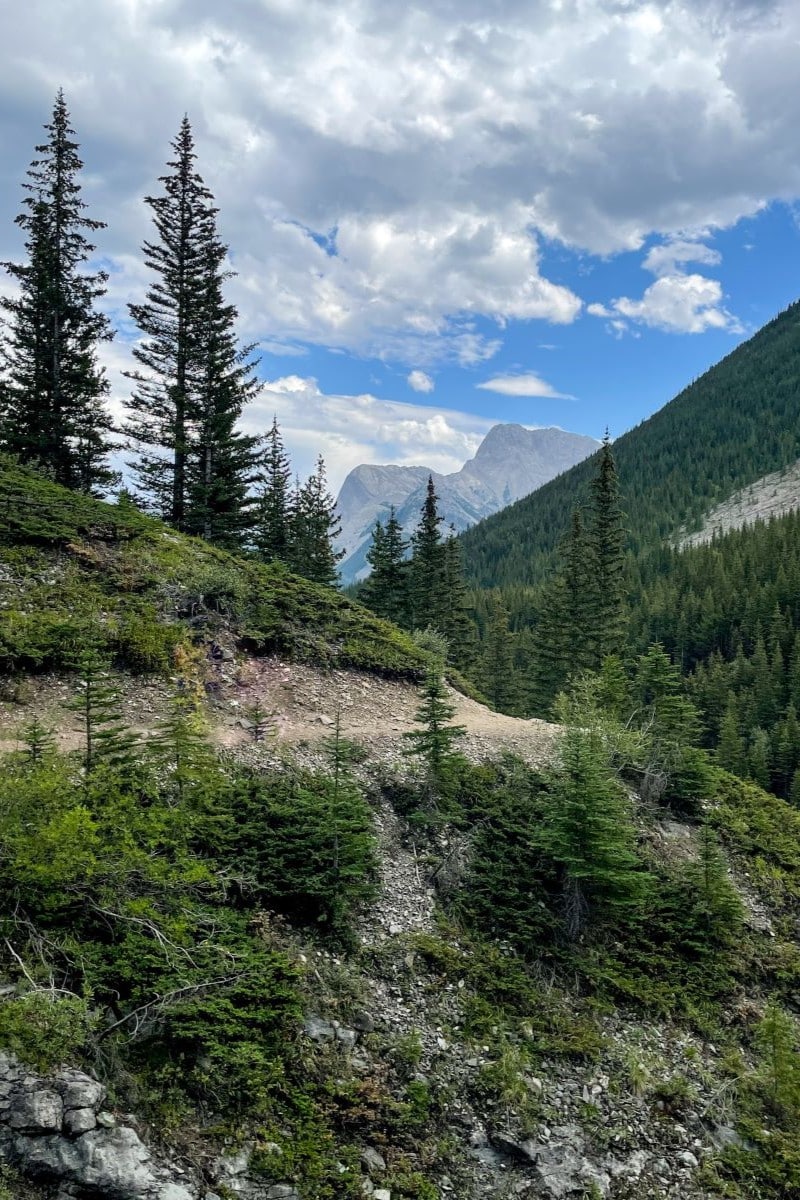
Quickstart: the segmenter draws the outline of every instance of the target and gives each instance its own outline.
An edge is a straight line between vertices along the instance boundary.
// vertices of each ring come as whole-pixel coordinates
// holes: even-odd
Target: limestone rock
[[[44,1089],[21,1094],[9,1113],[8,1124],[12,1129],[40,1133],[60,1130],[63,1118],[63,1104],[60,1096],[55,1091]]]

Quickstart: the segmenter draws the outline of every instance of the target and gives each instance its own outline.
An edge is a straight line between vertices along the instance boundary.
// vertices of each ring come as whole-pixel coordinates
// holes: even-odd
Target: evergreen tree
[[[111,678],[108,660],[93,647],[88,647],[77,658],[78,690],[73,706],[80,714],[84,744],[83,762],[87,777],[101,764],[118,769],[129,766],[133,761],[135,740],[121,715],[121,695]]]
[[[609,437],[606,432],[601,452],[598,472],[591,484],[591,513],[588,537],[591,554],[589,568],[591,573],[590,612],[588,631],[594,667],[598,667],[606,655],[619,654],[623,648],[626,624],[625,533],[619,493],[619,485]]]
[[[438,498],[432,476],[429,476],[424,504],[421,509],[420,520],[412,536],[411,591],[412,618],[414,626],[423,628],[429,626],[442,630],[445,622],[445,558],[443,541],[440,527],[443,519],[438,510]]]
[[[706,953],[715,947],[732,944],[739,935],[743,921],[743,908],[738,895],[729,877],[726,862],[713,831],[706,821],[701,829],[698,859],[686,867],[681,882],[682,917],[681,923],[688,946],[699,953]]]
[[[291,468],[278,425],[276,416],[274,416],[260,464],[256,518],[253,539],[256,552],[264,561],[276,560],[288,564],[291,560],[291,518],[293,503],[291,484]]]
[[[745,747],[741,732],[739,713],[735,695],[731,694],[721,725],[717,753],[717,760],[722,767],[734,774],[744,776],[746,772]]]
[[[245,405],[254,399],[263,386],[253,378],[252,344],[239,347],[235,330],[236,307],[223,301],[222,284],[232,274],[222,269],[227,250],[209,227],[202,315],[199,319],[195,437],[187,465],[187,494],[186,531],[230,550],[241,549],[253,524],[254,501],[248,490],[256,477],[258,437],[246,434],[237,427]]]
[[[0,369],[6,375],[0,395],[0,446],[23,462],[33,463],[61,485],[91,493],[107,487],[116,478],[105,462],[111,445],[112,421],[105,407],[109,385],[96,357],[98,344],[114,337],[107,318],[95,310],[95,303],[105,292],[106,272],[86,272],[85,266],[95,248],[85,235],[106,227],[104,223],[87,217],[78,179],[82,166],[63,93],[58,91],[45,142],[35,148],[39,157],[30,166],[23,209],[15,221],[26,234],[27,262],[2,264],[19,288],[17,296],[0,298],[0,308],[5,314],[5,333],[0,348]]]
[[[373,530],[372,543],[366,557],[372,569],[362,588],[358,598],[378,615],[406,628],[409,623],[409,599],[410,565],[407,559],[408,543],[404,540],[402,528],[397,518],[394,506],[392,506],[385,526],[378,520]]]
[[[203,723],[193,698],[180,687],[171,700],[168,712],[156,732],[147,743],[147,749],[156,762],[167,770],[179,804],[183,805],[192,790],[202,790],[208,780],[212,754],[206,739]]]
[[[251,376],[250,347],[238,348],[234,331],[236,309],[222,300],[223,264],[227,250],[218,238],[213,197],[194,167],[196,156],[190,122],[185,117],[173,145],[174,157],[168,164],[170,172],[161,178],[165,194],[145,199],[152,210],[157,239],[144,244],[145,263],[156,276],[143,303],[129,305],[131,315],[146,339],[132,351],[140,367],[127,375],[136,386],[129,404],[131,415],[124,429],[138,457],[132,464],[139,485],[151,506],[176,529],[207,535],[225,545],[240,543],[247,522],[241,511],[253,473],[254,441],[235,430],[243,406],[259,388]]]
[[[470,604],[464,576],[461,546],[453,526],[450,526],[450,534],[444,545],[444,606],[443,632],[448,642],[450,662],[462,671],[467,670],[474,659],[476,647],[475,628],[470,616]]]
[[[506,712],[512,709],[517,698],[513,668],[513,638],[509,629],[508,614],[499,593],[495,592],[491,599],[490,619],[485,638],[480,680],[482,690],[496,710]]]
[[[403,735],[409,743],[408,753],[423,758],[427,766],[431,783],[438,785],[445,781],[456,758],[454,747],[458,740],[466,734],[466,728],[449,723],[455,714],[455,708],[448,699],[443,680],[441,662],[435,662],[428,668],[422,694],[422,700],[414,720],[421,727]]]
[[[37,716],[35,717],[23,728],[20,739],[24,747],[23,754],[26,763],[32,765],[39,765],[55,748],[55,738],[52,730],[44,725]]]
[[[800,767],[794,772],[790,786],[788,796],[790,803],[796,808],[800,809]]]
[[[601,665],[593,651],[594,637],[591,623],[595,616],[591,553],[580,510],[576,509],[573,513],[569,531],[559,547],[559,564],[557,570],[542,590],[532,669],[531,696],[534,710],[544,716],[551,714],[553,701],[570,677],[589,669],[598,669]]]
[[[298,488],[293,511],[291,528],[292,568],[299,574],[316,583],[331,587],[337,586],[339,579],[337,565],[344,556],[345,550],[337,551],[334,546],[334,541],[340,529],[341,522],[336,510],[335,499],[328,490],[324,460],[319,455],[315,470],[304,485]]]
[[[560,869],[565,930],[570,940],[579,937],[590,922],[602,915],[620,917],[637,907],[642,898],[647,881],[635,853],[636,833],[623,790],[605,763],[605,753],[599,737],[587,729],[570,728],[562,739],[559,765],[552,775],[550,796],[545,823],[540,835],[542,848]]]

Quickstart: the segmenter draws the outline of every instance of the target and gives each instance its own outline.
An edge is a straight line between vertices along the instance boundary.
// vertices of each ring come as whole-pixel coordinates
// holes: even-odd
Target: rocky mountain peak
[[[340,544],[348,552],[341,571],[345,581],[357,578],[365,570],[365,555],[375,521],[384,519],[393,505],[407,534],[416,524],[429,474],[434,476],[440,499],[440,509],[446,525],[453,525],[459,532],[528,494],[596,450],[599,443],[593,438],[552,427],[531,429],[517,423],[498,423],[489,430],[474,456],[458,472],[442,475],[424,466],[360,465],[350,472],[341,489],[337,503],[342,525]]]

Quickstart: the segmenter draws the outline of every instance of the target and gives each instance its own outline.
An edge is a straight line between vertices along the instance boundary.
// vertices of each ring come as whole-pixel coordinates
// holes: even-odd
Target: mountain
[[[526,495],[593,452],[598,446],[596,439],[555,428],[529,429],[517,424],[498,424],[489,431],[473,458],[455,473],[443,475],[424,467],[361,465],[350,472],[342,487],[337,502],[342,528],[339,545],[348,552],[342,568],[343,579],[351,580],[364,570],[371,531],[377,519],[384,519],[393,505],[407,534],[416,525],[428,477],[434,477],[445,523],[461,531]]]
[[[734,494],[770,473],[783,471],[800,457],[800,305],[794,304],[698,379],[654,415],[616,440],[614,451],[633,549],[657,545],[681,530],[690,533],[701,526],[706,514]],[[589,458],[527,497],[463,534],[464,563],[473,582],[484,587],[538,583],[547,572],[553,550],[566,529],[573,505],[585,492],[597,464]]]
[[[509,1196],[787,1200],[798,1195],[797,927],[800,920],[800,813],[791,805],[710,766],[692,776],[691,813],[654,799],[650,762],[673,765],[654,758],[677,707],[645,701],[596,725],[593,708],[575,712],[571,729],[503,716],[440,685],[411,639],[337,593],[177,534],[124,502],[113,506],[72,494],[0,458],[0,909],[0,1200],[233,1200],[506,1200]],[[465,756],[441,761],[442,712]],[[607,747],[632,744],[639,748],[620,779]],[[780,566],[784,542],[765,551]],[[413,681],[428,666],[423,696]],[[409,747],[425,769],[409,770]],[[708,546],[685,557],[711,560]]]

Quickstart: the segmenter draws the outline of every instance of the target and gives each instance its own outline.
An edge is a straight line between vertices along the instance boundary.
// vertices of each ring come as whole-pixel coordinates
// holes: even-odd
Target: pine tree
[[[171,699],[168,712],[154,735],[147,743],[147,749],[156,762],[167,770],[179,804],[183,805],[192,789],[202,789],[208,779],[212,754],[205,737],[203,724],[193,699],[184,689],[180,688]]]
[[[51,753],[55,750],[55,739],[52,729],[44,725],[38,717],[34,717],[22,730],[20,739],[24,747],[23,754],[26,764],[33,765],[38,765]]]
[[[430,780],[435,786],[444,782],[456,758],[454,748],[459,739],[467,733],[465,727],[449,724],[455,713],[455,708],[448,699],[442,677],[441,662],[435,662],[428,668],[422,694],[422,700],[414,721],[421,727],[403,735],[409,743],[408,753],[423,758],[427,766]]]
[[[704,953],[716,947],[731,944],[740,932],[743,920],[743,908],[738,895],[729,877],[726,862],[713,831],[706,821],[700,833],[698,858],[686,867],[681,881],[682,923],[688,945],[697,952]]]
[[[536,634],[530,693],[534,710],[543,716],[550,715],[554,699],[571,677],[589,669],[599,669],[602,663],[596,659],[596,642],[592,623],[596,616],[596,607],[593,602],[595,583],[592,574],[591,548],[587,540],[581,512],[577,508],[573,513],[569,531],[559,547],[559,564],[556,572],[542,589]]]
[[[176,529],[206,534],[226,545],[240,542],[245,522],[238,510],[246,495],[254,461],[254,440],[235,431],[244,404],[259,388],[251,376],[250,347],[238,348],[234,331],[236,309],[222,301],[223,263],[227,250],[217,237],[214,198],[195,169],[194,139],[188,118],[184,118],[173,146],[175,156],[168,164],[171,173],[161,177],[164,195],[145,198],[152,211],[157,240],[144,242],[145,263],[156,276],[143,303],[129,305],[130,313],[146,339],[132,351],[140,367],[127,375],[135,385],[125,432],[137,456],[132,465],[140,487],[152,507]]]
[[[419,628],[430,626],[443,631],[446,607],[445,598],[445,560],[441,529],[443,519],[438,510],[438,498],[432,476],[429,477],[419,522],[411,538],[412,553],[411,574],[411,602],[413,626]]]
[[[372,569],[359,594],[359,599],[378,615],[405,627],[409,625],[409,573],[410,565],[406,557],[408,546],[403,537],[402,530],[392,505],[386,527],[378,520],[373,530],[371,547],[365,556]]]
[[[87,778],[100,764],[119,769],[130,765],[133,761],[135,740],[121,715],[121,699],[119,690],[112,681],[108,659],[92,646],[80,653],[76,663],[78,678],[78,695],[72,705],[80,714],[84,744],[83,763]]]
[[[0,298],[0,309],[6,314],[5,335],[0,347],[0,368],[6,375],[0,395],[0,446],[24,462],[34,464],[58,483],[92,494],[110,485],[116,477],[105,461],[112,446],[112,420],[105,407],[109,384],[96,358],[98,344],[114,337],[107,318],[95,310],[95,303],[105,292],[106,272],[89,273],[85,268],[95,248],[85,235],[106,227],[104,223],[87,217],[78,179],[82,166],[63,93],[58,91],[45,142],[35,148],[39,156],[29,170],[23,210],[15,221],[26,234],[27,263],[2,265],[18,286],[17,296]]]
[[[764,729],[756,727],[752,733],[747,761],[747,772],[750,778],[765,790],[769,790],[771,785],[771,747],[769,735]]]
[[[291,560],[291,518],[293,503],[291,488],[291,468],[275,415],[271,428],[266,437],[266,445],[261,457],[258,485],[257,510],[253,537],[254,547],[259,557],[267,562],[275,560],[288,564]]]
[[[725,769],[736,775],[743,776],[746,772],[745,751],[744,742],[742,737],[739,711],[735,695],[731,693],[720,728],[719,742],[717,748],[717,762]]]
[[[480,681],[482,689],[494,708],[504,713],[513,709],[517,696],[513,667],[513,638],[509,628],[508,612],[499,592],[494,592],[491,599],[490,618],[484,641]]]
[[[475,627],[470,615],[470,606],[464,575],[461,545],[456,535],[455,528],[451,525],[449,535],[444,545],[444,606],[443,629],[449,648],[449,658],[453,665],[463,671],[468,670],[475,657],[476,649]]]
[[[256,477],[256,461],[259,438],[242,432],[238,427],[245,404],[255,399],[262,386],[253,376],[252,345],[239,346],[235,330],[237,309],[223,300],[222,285],[232,274],[222,269],[227,250],[208,229],[204,308],[199,324],[196,410],[196,440],[192,445],[187,468],[187,500],[186,531],[230,550],[241,549],[252,526],[254,502],[248,490]]]
[[[540,835],[542,848],[560,869],[565,932],[570,939],[577,939],[592,921],[601,916],[621,917],[639,905],[648,879],[640,869],[635,851],[636,833],[623,791],[604,762],[604,751],[599,739],[589,729],[571,728],[562,739],[559,765],[552,775],[551,790],[545,822]]]
[[[336,587],[340,579],[337,566],[346,552],[335,550],[334,541],[340,529],[341,522],[336,510],[335,499],[328,490],[324,460],[319,455],[315,470],[303,486],[298,488],[292,515],[291,534],[292,557],[291,566],[297,573],[316,583],[331,587]]]
[[[589,565],[592,580],[588,633],[592,651],[593,665],[596,669],[607,655],[618,654],[623,650],[627,617],[626,610],[625,546],[626,538],[620,501],[618,480],[609,437],[607,432],[603,442],[598,472],[591,485],[591,508],[588,538],[591,555]]]
[[[800,809],[800,767],[794,772],[790,786],[788,796],[789,802],[796,808]]]

